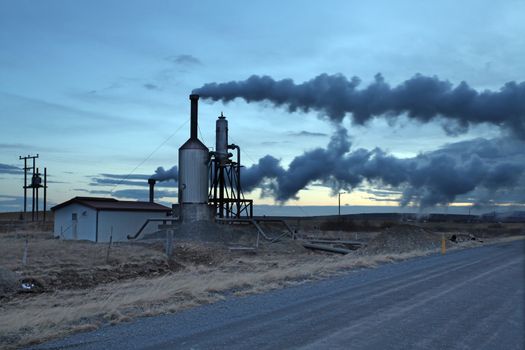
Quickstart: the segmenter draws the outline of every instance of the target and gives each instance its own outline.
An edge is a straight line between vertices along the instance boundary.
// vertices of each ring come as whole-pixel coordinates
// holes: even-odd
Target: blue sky
[[[50,177],[49,200],[56,204],[77,195],[109,195],[108,191],[141,190],[140,199],[147,187],[119,185],[94,186],[103,174],[124,175],[150,175],[160,166],[167,169],[177,164],[177,149],[189,136],[189,92],[207,83],[243,80],[254,74],[271,76],[276,79],[291,78],[299,84],[323,73],[360,77],[365,85],[373,81],[375,74],[381,73],[393,86],[420,73],[456,83],[464,81],[477,90],[497,90],[510,81],[523,82],[525,72],[525,1],[333,1],[316,4],[302,1],[227,2],[137,1],[43,1],[0,1],[0,165],[21,167],[20,155],[40,153],[39,166],[47,166]],[[284,168],[297,156],[316,147],[326,147],[335,127],[315,111],[290,113],[267,103],[250,103],[237,99],[230,103],[202,101],[200,107],[200,136],[209,147],[213,145],[215,119],[222,110],[230,122],[230,141],[241,145],[246,166],[250,166],[269,153],[279,159]],[[432,152],[446,145],[478,138],[492,139],[502,137],[502,131],[493,125],[479,124],[454,137],[444,132],[439,121],[422,124],[400,117],[393,126],[386,119],[376,118],[365,126],[356,126],[344,120],[353,147],[371,150],[377,147],[398,158],[415,157],[422,152]],[[401,189],[363,182],[345,197],[345,202],[354,205],[395,205]],[[0,210],[16,210],[22,193],[20,173],[4,171],[0,173]],[[331,188],[310,183],[290,205],[333,205],[337,203]],[[484,199],[514,204],[523,203],[522,199],[511,198],[500,192],[484,194]],[[165,185],[163,203],[176,202],[176,188]],[[272,197],[260,198],[257,188],[251,195],[260,204],[274,204]],[[475,202],[475,191],[455,199],[455,203]],[[393,192],[379,197],[373,193],[380,190]],[[167,142],[148,158],[151,153],[168,138]]]

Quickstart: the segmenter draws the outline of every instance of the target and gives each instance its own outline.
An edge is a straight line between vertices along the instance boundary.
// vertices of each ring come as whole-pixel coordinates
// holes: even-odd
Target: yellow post
[[[446,241],[444,235],[445,234],[442,234],[441,241],[441,253],[443,256],[446,252]]]

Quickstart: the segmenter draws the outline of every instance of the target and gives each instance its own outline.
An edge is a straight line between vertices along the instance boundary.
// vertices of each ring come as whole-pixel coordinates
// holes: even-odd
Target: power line
[[[198,131],[201,138],[205,145],[206,143],[207,145],[207,143],[204,138],[200,128],[200,126],[198,126]]]
[[[128,174],[122,179],[111,189],[110,194],[112,194],[116,187],[117,187],[125,181],[140,167],[147,161],[162,147],[179,131],[188,123],[190,119],[188,119],[182,124],[167,138],[158,146],[142,161]]]
[[[255,164],[256,163],[257,163],[249,154],[246,150],[246,149],[243,145],[243,150],[242,150],[246,157]],[[230,137],[231,141],[235,144],[238,144],[234,139]]]

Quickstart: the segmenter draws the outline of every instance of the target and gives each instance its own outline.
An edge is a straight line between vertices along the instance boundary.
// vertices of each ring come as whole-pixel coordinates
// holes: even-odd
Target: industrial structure
[[[228,122],[222,112],[216,122],[216,134],[215,151],[210,151],[198,137],[198,95],[192,94],[190,98],[190,110],[191,122],[189,139],[178,150],[178,203],[169,208],[155,203],[155,187],[157,180],[153,178],[148,179],[149,191],[149,201],[143,202],[120,201],[111,198],[77,197],[53,207],[55,218],[55,236],[67,239],[85,239],[97,242],[104,242],[109,240],[118,241],[137,238],[141,233],[146,234],[165,229],[173,229],[182,224],[191,224],[192,230],[197,229],[193,223],[200,222],[211,223],[217,221],[223,223],[235,221],[246,224],[252,223],[253,211],[253,200],[244,198],[241,183],[241,151],[238,145],[228,143]],[[232,159],[234,155],[230,150],[235,150],[235,160]]]
[[[240,146],[233,144],[228,144],[228,122],[222,113],[216,121],[216,150],[212,154],[210,170],[210,184],[209,201],[213,204],[216,217],[223,218],[236,218],[247,217],[251,218],[253,215],[253,200],[244,198],[241,183],[241,155]],[[236,150],[236,161],[232,161],[232,153],[227,152],[230,150]]]
[[[208,201],[208,168],[210,161],[210,151],[198,138],[198,95],[190,95],[191,107],[191,117],[190,138],[179,148],[178,155],[179,162],[178,165],[178,205],[179,216],[184,221],[207,221],[211,220],[213,213]]]
[[[253,201],[244,197],[241,185],[241,160],[240,147],[234,144],[228,144],[228,123],[225,117],[221,113],[216,122],[216,134],[215,151],[211,152],[198,138],[198,95],[190,95],[191,106],[190,117],[191,115],[190,138],[179,148],[178,185],[178,213],[182,222],[209,221],[215,218],[239,218],[244,217],[251,218],[253,214]],[[237,161],[232,161],[233,154],[228,150],[236,150]]]

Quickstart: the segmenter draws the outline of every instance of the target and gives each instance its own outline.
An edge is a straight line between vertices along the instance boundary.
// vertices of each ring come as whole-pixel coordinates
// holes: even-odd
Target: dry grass
[[[357,268],[364,268],[434,253],[438,249],[414,250],[404,253],[335,256],[304,251],[294,242],[261,247],[259,253],[251,256],[234,254],[214,246],[180,246],[176,247],[177,259],[185,265],[183,269],[165,271],[157,276],[147,273],[122,280],[118,278],[112,282],[100,281],[86,288],[66,289],[57,288],[53,293],[21,296],[7,300],[0,305],[0,344],[10,349],[66,335],[73,332],[92,330],[104,324],[122,322],[136,317],[175,312],[195,306],[220,300],[230,295],[243,295],[260,292],[322,278]],[[164,264],[168,264],[160,249],[153,247],[122,245],[116,247],[112,254],[115,264],[105,265],[106,246],[83,242],[65,242],[40,237],[41,244],[36,245],[37,236],[31,239],[39,249],[34,249],[30,255],[31,267],[22,267],[19,262],[23,246],[23,236],[13,237],[0,240],[0,265],[8,264],[11,269],[21,271],[25,268],[45,274],[49,274],[61,265],[73,266],[77,271],[83,271],[88,275],[101,268],[108,269],[116,273],[123,264],[131,264],[131,269],[153,266],[155,261]],[[478,246],[479,242],[468,242],[451,248]]]
[[[28,276],[42,283],[48,291],[59,289],[88,288],[104,283],[124,279],[134,278],[146,275],[153,276],[167,273],[177,268],[167,262],[161,248],[124,244],[116,244],[111,247],[108,261],[107,258],[108,245],[97,244],[83,241],[63,241],[55,239],[48,233],[32,233],[24,232],[10,235],[0,233],[0,266],[15,272],[22,276]],[[22,263],[26,238],[28,243],[27,256],[27,264]]]
[[[192,267],[180,272],[150,279],[143,278],[122,282],[110,283],[86,290],[59,291],[52,294],[43,294],[37,297],[13,300],[1,307],[0,326],[0,340],[5,343],[9,342],[14,346],[26,345],[77,331],[94,329],[102,324],[120,322],[139,316],[147,316],[178,311],[197,305],[214,302],[223,298],[228,294],[242,295],[261,292],[309,280],[318,279],[343,271],[356,268],[373,267],[383,263],[429,254],[429,251],[416,251],[409,253],[394,255],[380,255],[365,257],[346,257],[320,256],[312,259],[293,261],[284,258],[272,260],[273,269],[268,269],[264,258],[255,258],[244,271],[232,273],[224,269],[200,267]]]

